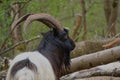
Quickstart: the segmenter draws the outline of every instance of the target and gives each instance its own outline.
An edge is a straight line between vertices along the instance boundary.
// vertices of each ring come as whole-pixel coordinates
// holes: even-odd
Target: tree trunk
[[[70,72],[68,73],[71,73],[81,70],[90,68],[100,65],[105,64],[116,61],[120,60],[120,53],[119,49],[120,51],[120,46],[116,47],[113,48],[109,49],[108,49],[94,53],[86,55],[83,55],[83,56],[71,59],[71,68]],[[67,74],[69,74],[67,73],[66,73],[63,75]]]
[[[108,29],[107,33],[108,31],[108,36],[111,36],[109,37],[117,35],[116,34],[116,23],[118,12],[118,6],[119,0],[113,0],[112,5],[111,15],[109,17],[109,21],[107,31]]]
[[[12,33],[12,36],[13,44],[17,44],[16,43],[23,40],[21,28],[20,24],[18,27],[16,27]],[[16,3],[12,5],[11,17],[14,18],[13,24],[14,22],[15,21],[18,19],[19,19],[20,15],[19,8],[20,10],[20,4],[18,3]],[[18,55],[16,54],[18,53],[25,50],[25,46],[26,45],[23,44],[19,45],[19,46],[14,48],[14,55]],[[11,30],[15,27],[11,26]]]
[[[82,39],[85,40],[87,39],[87,32],[86,19],[86,11],[85,4],[85,0],[81,0],[82,11],[83,21],[83,26],[84,27],[83,30],[84,28],[83,33]]]
[[[111,13],[111,0],[104,0],[104,8],[105,14],[107,25],[108,27],[109,20]]]

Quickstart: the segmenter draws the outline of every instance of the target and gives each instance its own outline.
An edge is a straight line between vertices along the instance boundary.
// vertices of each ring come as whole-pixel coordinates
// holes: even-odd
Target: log
[[[71,59],[71,70],[68,72],[71,73],[81,70],[86,69],[87,69],[100,65],[101,65],[113,62],[120,60],[120,46],[119,46],[117,47],[116,47],[108,49],[94,53],[86,55],[83,55],[83,56]],[[68,73],[66,73],[62,75],[68,74]]]
[[[81,79],[74,79],[77,80],[120,80],[120,77],[116,77],[108,76],[101,76],[103,77],[100,76],[98,77],[94,77]]]
[[[106,49],[103,47],[103,45],[108,43],[114,40],[115,40],[115,38],[113,39],[108,39],[96,40],[92,40],[86,41],[76,42],[76,47],[75,48],[71,53],[71,58],[77,57],[83,55],[88,54],[99,51]]]
[[[118,61],[116,62],[110,63],[106,65],[103,65],[99,66],[89,69],[83,70],[76,72],[75,72],[71,74],[69,74],[61,78],[61,80],[72,80],[77,79],[90,77],[101,76],[109,76],[120,77],[120,62]]]

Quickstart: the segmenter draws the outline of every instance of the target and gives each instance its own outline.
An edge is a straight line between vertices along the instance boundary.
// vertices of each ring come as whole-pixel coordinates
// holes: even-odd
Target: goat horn
[[[24,32],[26,32],[26,29],[28,25],[32,22],[36,20],[41,22],[48,26],[50,28],[56,28],[60,31],[64,30],[63,29],[63,27],[60,23],[60,22],[55,19],[55,18],[48,14],[40,13],[42,14],[33,14],[28,17],[24,23],[23,28],[24,26]]]

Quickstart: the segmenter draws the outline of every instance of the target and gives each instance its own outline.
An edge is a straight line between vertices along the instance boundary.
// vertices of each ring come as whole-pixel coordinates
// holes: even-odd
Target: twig
[[[77,15],[77,17],[75,25],[73,28],[72,37],[72,38],[75,42],[76,40],[77,33],[80,27],[82,20],[82,16],[81,15]]]
[[[120,34],[119,32],[118,34],[117,34],[112,38],[117,38]]]
[[[85,7],[86,3],[85,0],[81,0],[82,13],[83,19],[83,32],[82,39],[85,40],[87,39],[87,30],[86,17],[86,5]]]
[[[2,55],[2,54],[7,52],[11,50],[17,46],[24,43],[27,43],[40,38],[40,35],[39,35],[35,37],[30,39],[21,41],[22,42],[17,43],[9,48],[6,49],[0,52],[0,55]]]
[[[0,52],[2,50],[10,36],[16,27],[15,25],[8,34],[4,41],[1,45],[0,48]],[[12,25],[14,22],[16,14],[22,10],[26,5],[29,1],[30,1],[32,0],[28,0],[28,2],[27,0],[25,4],[24,2],[24,5],[16,12],[15,13],[13,17],[12,21],[9,26],[13,26]]]

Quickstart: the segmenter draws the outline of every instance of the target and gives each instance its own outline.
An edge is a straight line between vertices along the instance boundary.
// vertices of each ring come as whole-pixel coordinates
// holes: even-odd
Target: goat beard
[[[70,51],[66,51],[66,53],[64,53],[64,60],[65,70],[68,71],[70,70]]]

